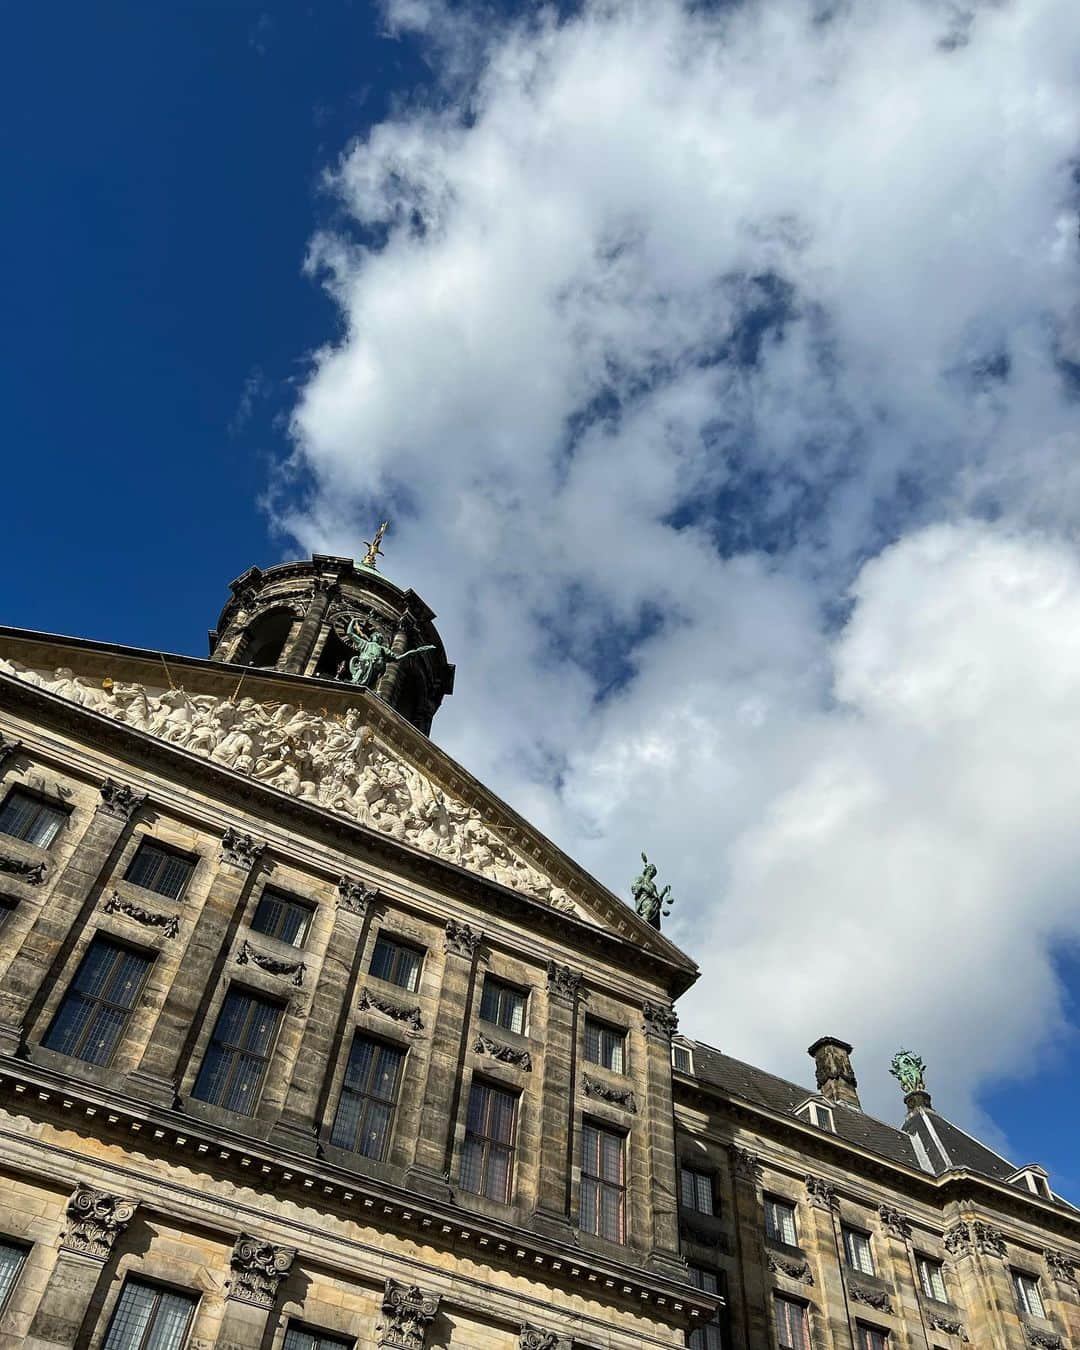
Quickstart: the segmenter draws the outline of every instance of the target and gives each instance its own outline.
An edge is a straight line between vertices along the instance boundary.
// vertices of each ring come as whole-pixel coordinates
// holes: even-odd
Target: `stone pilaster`
[[[1072,1259],[1056,1249],[1051,1248],[1044,1251],[1048,1280],[1048,1288],[1055,1311],[1059,1313],[1067,1332],[1066,1340],[1067,1344],[1080,1346],[1080,1288],[1078,1284],[1077,1271]]]
[[[0,1050],[13,1054],[31,1033],[41,1034],[34,1024],[60,970],[79,937],[83,919],[90,910],[110,872],[131,820],[146,798],[109,778],[102,784],[101,799],[65,867],[53,878],[49,895],[6,972],[0,1000]]]
[[[802,1207],[800,1239],[816,1275],[818,1291],[818,1316],[815,1322],[814,1344],[825,1350],[847,1350],[854,1342],[854,1332],[844,1275],[844,1269],[837,1224],[837,1196],[834,1188],[822,1178],[809,1175],[805,1178],[806,1204]]]
[[[264,845],[230,828],[222,835],[221,862],[191,936],[185,958],[172,983],[141,1060],[130,1079],[133,1089],[172,1108],[205,1011],[216,989],[252,870],[262,855]]]
[[[1019,1350],[1027,1345],[1015,1308],[1015,1300],[1006,1263],[1006,1250],[1002,1234],[989,1224],[978,1220],[961,1220],[951,1224],[944,1234],[944,1245],[949,1256],[954,1276],[962,1292],[961,1304],[969,1311],[967,1333],[975,1345],[993,1345],[1004,1350]]]
[[[291,1268],[296,1255],[295,1249],[270,1243],[242,1233],[236,1241],[230,1260],[231,1273],[223,1318],[215,1345],[217,1350],[246,1350],[262,1344],[269,1318],[274,1308],[281,1283]]]
[[[581,973],[554,961],[549,961],[547,971],[544,1067],[541,1105],[539,1178],[535,1216],[539,1227],[559,1237],[568,1237],[570,1225],[570,1190],[574,1156],[574,1107],[576,1080],[576,1049],[578,1008],[582,979]]]
[[[414,1157],[409,1180],[428,1192],[443,1193],[447,1189],[453,1153],[454,1135],[459,1115],[462,1071],[465,1060],[474,993],[477,956],[483,934],[465,924],[451,920],[446,924],[443,975],[437,1012],[431,1034],[431,1044],[422,1099],[425,1103],[447,1103],[448,1111],[426,1110],[421,1113]]]
[[[678,1200],[671,1065],[671,1039],[678,1025],[677,1015],[672,1007],[645,1002],[643,1009],[643,1028],[645,1035],[645,1060],[646,1088],[642,1122],[650,1183],[650,1196],[652,1211],[652,1263],[664,1265],[666,1274],[684,1274],[683,1264],[679,1255]]]
[[[137,1203],[80,1183],[69,1199],[67,1207],[67,1225],[60,1239],[60,1251],[34,1315],[29,1334],[23,1343],[25,1350],[65,1350],[75,1344],[105,1266],[111,1257],[116,1241],[134,1215]]]
[[[733,1203],[732,1210],[737,1268],[732,1282],[737,1308],[733,1309],[732,1326],[736,1333],[736,1343],[744,1343],[749,1350],[771,1350],[773,1343],[762,1234],[764,1219],[763,1197],[760,1184],[761,1170],[756,1154],[737,1145],[732,1145],[730,1150]]]

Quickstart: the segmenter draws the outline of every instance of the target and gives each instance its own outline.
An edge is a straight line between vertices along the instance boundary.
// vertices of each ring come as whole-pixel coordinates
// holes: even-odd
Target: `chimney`
[[[861,1111],[861,1105],[857,1090],[857,1081],[850,1060],[852,1045],[836,1038],[823,1037],[809,1047],[808,1052],[815,1062],[817,1087],[823,1096],[835,1102],[840,1102]]]

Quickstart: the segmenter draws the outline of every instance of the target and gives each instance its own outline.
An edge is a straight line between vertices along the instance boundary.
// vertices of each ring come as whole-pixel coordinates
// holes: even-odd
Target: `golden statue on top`
[[[382,555],[383,551],[380,546],[389,525],[389,521],[383,521],[378,528],[372,541],[364,541],[368,550],[361,561],[361,565],[376,569],[377,565],[377,557]]]

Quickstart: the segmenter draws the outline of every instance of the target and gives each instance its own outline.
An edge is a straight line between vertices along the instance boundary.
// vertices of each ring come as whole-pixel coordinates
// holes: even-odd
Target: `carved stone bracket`
[[[852,1301],[870,1307],[890,1316],[894,1310],[887,1293],[883,1290],[876,1290],[856,1283],[848,1279],[848,1292]]]
[[[382,1319],[377,1329],[379,1350],[423,1350],[430,1326],[438,1311],[441,1296],[424,1292],[416,1285],[408,1285],[387,1277],[382,1303]]]
[[[372,1009],[395,1020],[408,1023],[412,1031],[419,1032],[423,1029],[420,1006],[411,1006],[400,1003],[386,996],[364,987],[361,991],[357,1005],[359,1010],[364,1011]]]
[[[338,908],[363,917],[368,907],[379,897],[377,889],[367,887],[361,882],[342,876],[338,882]]]
[[[475,1053],[487,1054],[497,1061],[511,1064],[527,1072],[531,1072],[532,1064],[531,1055],[529,1051],[495,1041],[481,1033],[477,1035],[473,1048]]]
[[[291,1267],[296,1254],[295,1249],[265,1242],[242,1232],[235,1243],[230,1262],[232,1274],[227,1298],[252,1304],[264,1308],[273,1308],[280,1283]]]
[[[1076,1268],[1072,1259],[1065,1254],[1052,1249],[1046,1249],[1043,1255],[1050,1273],[1056,1280],[1075,1285],[1077,1284]]]
[[[145,793],[138,793],[128,785],[117,782],[107,776],[100,787],[101,800],[99,809],[122,820],[128,821],[147,800]]]
[[[17,739],[11,739],[0,734],[0,767],[2,767],[8,758],[18,753],[22,748],[22,742]]]
[[[467,924],[452,919],[447,922],[445,930],[445,951],[471,960],[475,955],[483,936],[481,932],[473,929]]]
[[[757,1155],[736,1145],[732,1145],[730,1149],[733,1170],[736,1176],[755,1182],[760,1178],[761,1168]]]
[[[897,1209],[886,1204],[881,1204],[878,1208],[878,1213],[883,1227],[889,1235],[905,1240],[910,1236],[911,1228],[910,1224],[904,1215]]]
[[[556,1333],[539,1328],[527,1323],[523,1323],[520,1330],[518,1350],[570,1350],[572,1343],[569,1338],[561,1337]]]
[[[35,864],[0,853],[0,873],[7,873],[31,885],[39,885],[45,880],[45,862],[40,862]]]
[[[123,899],[115,890],[102,907],[104,913],[112,914],[119,913],[146,927],[161,928],[165,938],[175,938],[179,931],[179,920],[177,916],[160,914],[145,909],[130,901]]]
[[[582,980],[582,974],[565,965],[549,960],[547,967],[547,987],[549,995],[572,1002],[577,996],[580,991]]]
[[[236,956],[236,964],[240,965],[253,964],[271,974],[278,975],[292,976],[292,984],[297,987],[302,987],[307,965],[302,961],[291,961],[278,959],[260,952],[245,940]]]
[[[221,842],[221,856],[223,861],[249,870],[255,866],[266,847],[265,843],[254,839],[250,834],[242,833],[230,827],[224,831]]]
[[[624,1089],[611,1086],[587,1075],[583,1079],[583,1090],[586,1097],[594,1098],[622,1108],[632,1113],[637,1113],[637,1103],[633,1092],[630,1088]]]
[[[837,1204],[836,1190],[824,1180],[807,1174],[805,1181],[808,1201],[812,1207],[831,1211]]]
[[[938,1330],[948,1335],[955,1336],[965,1342],[969,1340],[962,1323],[957,1319],[945,1314],[927,1312],[927,1322],[931,1330]]]
[[[80,1183],[68,1201],[66,1210],[69,1224],[61,1239],[61,1248],[100,1260],[108,1260],[116,1239],[133,1216],[138,1203]]]
[[[800,1261],[788,1258],[773,1252],[769,1252],[767,1258],[769,1270],[775,1273],[779,1273],[790,1279],[796,1280],[811,1285],[815,1283],[808,1262],[804,1260]]]
[[[673,1007],[647,1002],[643,1005],[644,1029],[647,1034],[655,1035],[667,1040],[671,1039],[678,1027],[678,1017]]]
[[[1025,1329],[1029,1343],[1040,1350],[1064,1350],[1064,1343],[1058,1333],[1048,1332],[1028,1325]]]

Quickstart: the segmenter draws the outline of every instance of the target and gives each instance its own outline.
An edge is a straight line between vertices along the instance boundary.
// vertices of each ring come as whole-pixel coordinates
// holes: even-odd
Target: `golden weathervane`
[[[367,547],[367,551],[362,560],[362,565],[373,568],[377,568],[377,557],[384,553],[380,546],[389,525],[389,521],[383,521],[376,532],[373,541],[364,541]]]

